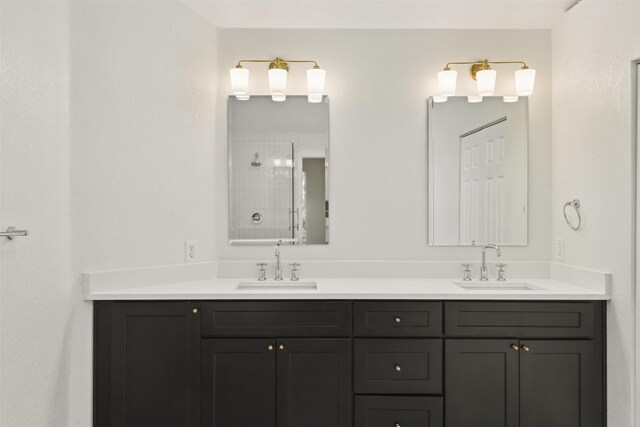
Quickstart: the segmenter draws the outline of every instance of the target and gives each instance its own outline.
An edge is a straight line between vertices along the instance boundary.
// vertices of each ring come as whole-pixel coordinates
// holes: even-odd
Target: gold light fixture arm
[[[284,69],[288,71],[288,63],[309,63],[313,64],[313,68],[320,68],[317,62],[313,60],[291,60],[283,59],[278,57],[274,59],[243,59],[237,62],[236,68],[242,68],[242,63],[269,63],[269,69]]]
[[[476,81],[476,74],[478,71],[491,69],[490,68],[489,64],[521,64],[523,69],[528,69],[527,64],[523,61],[490,61],[486,59],[481,61],[471,61],[451,62],[447,63],[444,69],[446,71],[451,70],[450,65],[471,65],[470,72],[471,77]]]

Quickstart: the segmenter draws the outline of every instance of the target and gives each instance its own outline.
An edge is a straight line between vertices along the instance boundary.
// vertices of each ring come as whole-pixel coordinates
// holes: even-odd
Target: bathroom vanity
[[[304,294],[251,298],[251,294],[230,294],[221,299],[179,298],[197,290],[144,290],[128,298],[125,293],[94,295],[95,303],[94,358],[94,426],[355,427],[592,426],[605,426],[605,298],[557,292],[565,300],[551,300],[552,296],[502,296],[492,301],[492,293],[434,300],[425,294],[422,299],[367,298],[330,299]],[[144,300],[144,293],[162,293],[161,300]]]

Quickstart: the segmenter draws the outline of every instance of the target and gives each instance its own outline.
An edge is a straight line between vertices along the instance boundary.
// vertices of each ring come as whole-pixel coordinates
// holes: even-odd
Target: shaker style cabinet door
[[[202,427],[276,427],[276,340],[264,339],[212,339],[203,341],[202,348]]]
[[[468,340],[450,339],[445,341],[445,418],[447,427],[518,427],[518,363],[519,349],[517,341],[507,340]]]
[[[520,427],[600,427],[604,425],[603,412],[602,359],[597,351],[595,341],[579,340],[555,341],[521,340],[520,363]]]
[[[100,427],[173,427],[177,426],[194,427],[199,426],[200,328],[198,305],[187,302],[95,302],[94,363],[94,425]]]
[[[277,427],[350,427],[352,422],[351,357],[351,340],[347,339],[283,339],[278,341],[277,350]],[[224,426],[231,427],[232,423]]]

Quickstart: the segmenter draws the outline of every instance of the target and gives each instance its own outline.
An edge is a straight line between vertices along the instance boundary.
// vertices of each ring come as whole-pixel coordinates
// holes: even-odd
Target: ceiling
[[[568,8],[575,4],[577,0],[183,0],[187,5],[214,25],[223,28],[312,28],[423,29],[549,29],[557,19],[563,15]]]

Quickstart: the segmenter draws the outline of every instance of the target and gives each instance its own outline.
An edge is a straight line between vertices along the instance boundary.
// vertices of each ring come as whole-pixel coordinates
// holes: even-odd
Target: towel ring
[[[580,207],[580,202],[577,198],[571,201],[567,201],[564,205],[563,212],[565,220],[571,229],[575,230],[579,230],[581,226],[581,217],[579,209]],[[578,220],[577,225],[572,224],[570,220],[568,219],[567,214],[567,206],[573,207],[577,215]]]

